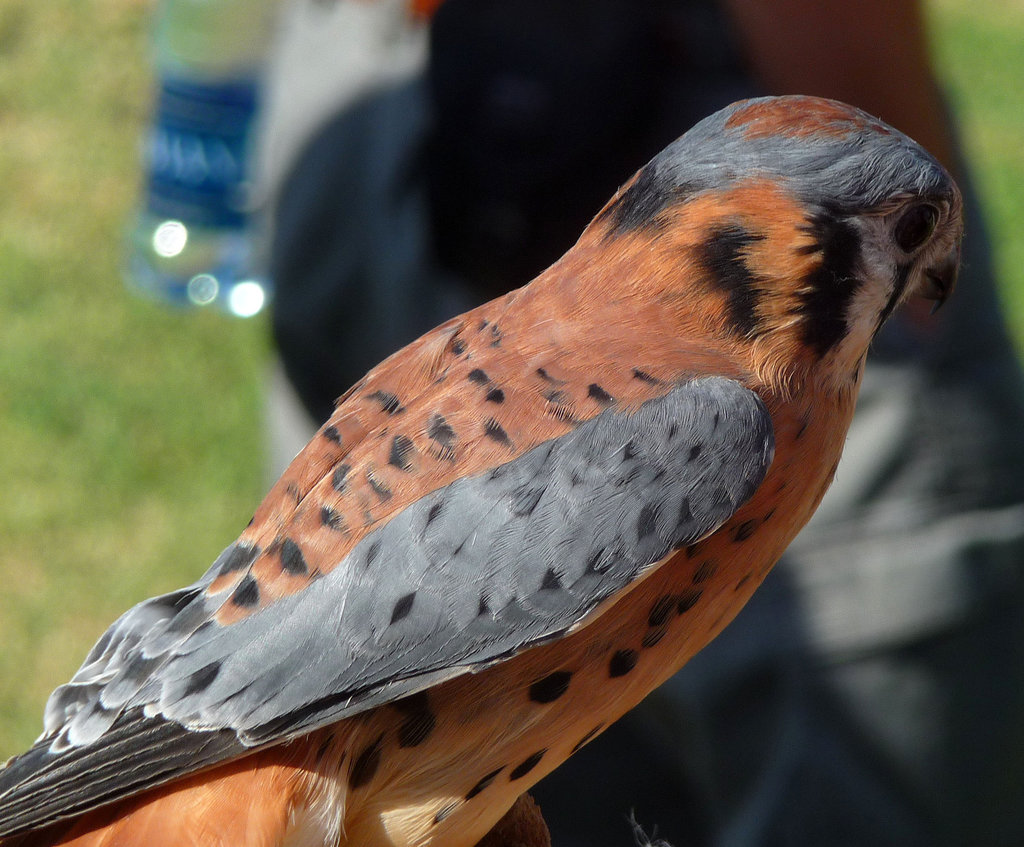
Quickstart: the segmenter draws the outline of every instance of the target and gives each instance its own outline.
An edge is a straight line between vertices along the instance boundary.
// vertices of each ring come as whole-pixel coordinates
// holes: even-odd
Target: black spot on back
[[[304,575],[308,573],[308,566],[300,547],[295,541],[289,538],[285,538],[281,543],[280,550],[280,559],[283,570],[294,575]]]
[[[699,261],[713,287],[726,295],[729,323],[732,330],[741,337],[755,336],[760,328],[756,310],[761,297],[761,284],[746,262],[745,251],[750,245],[765,239],[763,235],[755,234],[736,224],[726,224],[712,229],[697,252]]]
[[[392,442],[389,458],[389,464],[403,471],[408,471],[411,467],[410,457],[415,451],[413,442],[409,437],[400,434],[395,436]]]
[[[542,759],[547,749],[542,749],[532,754],[509,772],[509,781],[515,781],[529,773]]]
[[[505,395],[503,390],[499,388],[494,388],[489,391],[485,397],[486,401],[499,404],[504,402],[505,398]]]
[[[344,530],[344,521],[341,515],[329,506],[323,505],[320,511],[321,524],[333,530]]]
[[[452,446],[455,440],[455,432],[442,415],[434,413],[429,420],[427,426],[427,434],[439,447],[442,458],[450,459],[455,457]]]
[[[412,591],[402,596],[394,605],[390,621],[392,625],[404,619],[411,611],[415,600],[416,592]]]
[[[858,278],[861,244],[860,235],[852,224],[838,217],[838,213],[826,210],[813,217],[805,228],[811,235],[822,260],[820,265],[808,275],[806,289],[800,295],[799,313],[802,318],[801,331],[802,341],[821,357],[830,351],[845,335],[848,308],[860,285]]]
[[[252,575],[246,575],[237,585],[230,598],[232,603],[237,606],[246,608],[254,606],[259,603],[260,593],[258,583]]]
[[[332,475],[332,486],[337,492],[342,493],[346,490],[347,484],[347,476],[351,469],[348,464],[340,464],[334,471]]]
[[[489,438],[504,446],[511,446],[511,440],[501,425],[493,417],[486,420],[484,426],[484,434]]]
[[[404,411],[397,396],[393,393],[379,390],[368,395],[369,399],[375,400],[380,406],[383,411],[390,415],[394,415]]]
[[[545,486],[537,486],[535,487],[522,487],[514,493],[510,506],[510,510],[513,515],[522,517],[529,516],[536,508],[545,490]]]
[[[455,435],[454,431],[446,421],[444,417],[439,414],[435,414],[431,418],[428,423],[427,433],[430,438],[443,445],[449,445],[454,439]]]
[[[444,507],[442,499],[430,506],[427,514],[426,525],[427,526],[439,517]]]
[[[661,641],[665,635],[667,630],[664,628],[650,629],[643,637],[641,641],[642,647],[647,648],[653,647]]]
[[[383,734],[372,743],[364,749],[354,761],[349,777],[349,785],[351,789],[357,789],[369,783],[376,773],[379,767],[381,756],[381,746]]]
[[[645,504],[642,508],[636,522],[636,528],[638,541],[642,540],[650,536],[655,534],[658,514],[657,509],[650,504]]]
[[[366,480],[371,488],[381,501],[385,501],[391,498],[392,494],[391,490],[387,485],[377,478],[371,469],[367,469],[365,476]]]
[[[543,579],[541,586],[540,585],[541,590],[557,590],[562,588],[562,584],[561,579],[557,571],[553,568],[548,568]]]
[[[531,684],[529,691],[530,700],[537,703],[550,703],[560,698],[568,689],[572,676],[571,672],[562,670],[554,672]]]
[[[335,426],[329,425],[324,428],[322,432],[324,437],[333,442],[340,444],[341,440],[339,431]]]
[[[260,552],[260,548],[255,545],[248,544],[244,542],[237,542],[227,551],[223,555],[223,560],[218,573],[221,575],[246,569],[253,563]]]
[[[572,421],[574,418],[574,411],[571,397],[567,392],[557,389],[553,389],[544,392],[544,397],[548,404],[549,404],[545,411],[551,414],[559,420],[566,421]]]
[[[368,395],[372,400],[376,400],[380,407],[382,412],[387,412],[388,415],[396,415],[404,410],[398,399],[398,395],[394,394],[389,391],[375,391]]]
[[[591,383],[588,387],[588,396],[601,404],[609,404],[615,401],[613,397],[599,385],[595,383]]]
[[[470,381],[480,385],[487,385],[490,381],[488,375],[482,369],[476,368],[469,372],[468,377]]]
[[[170,607],[176,615],[181,612],[203,593],[202,589],[194,586],[189,588],[180,590],[174,593],[174,598],[170,602]],[[98,647],[93,648],[95,652],[102,652],[102,648]]]
[[[189,676],[187,684],[182,696],[186,697],[204,690],[211,684],[218,675],[221,668],[221,662],[213,662],[196,671]]]
[[[609,663],[609,677],[614,678],[623,676],[629,673],[635,666],[638,659],[638,655],[636,651],[631,649],[623,649],[615,652],[612,656]]]
[[[661,382],[650,374],[638,368],[634,368],[632,372],[635,379],[650,384],[658,384]]]
[[[466,349],[466,342],[459,338],[453,338],[450,344],[451,351],[456,355],[462,355]]]

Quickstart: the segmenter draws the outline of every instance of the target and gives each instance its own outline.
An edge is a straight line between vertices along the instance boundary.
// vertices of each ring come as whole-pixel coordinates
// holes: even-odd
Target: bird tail
[[[291,823],[297,794],[302,783],[295,766],[283,761],[279,748],[256,754],[94,810],[76,818],[0,840],[0,847],[171,847],[230,847],[241,844],[254,847],[276,847],[281,844]]]

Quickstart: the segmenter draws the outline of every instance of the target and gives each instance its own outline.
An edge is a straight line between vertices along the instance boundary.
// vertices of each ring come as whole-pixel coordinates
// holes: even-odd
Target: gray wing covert
[[[335,568],[305,588],[227,627],[205,624],[216,609],[201,590],[224,563],[219,560],[195,586],[142,603],[110,627],[70,685],[57,689],[48,705],[46,738],[0,773],[0,834],[78,812],[404,696],[463,673],[482,668],[561,635],[675,549],[697,541],[722,525],[760,484],[773,457],[774,439],[770,417],[758,396],[730,379],[704,377],[678,385],[632,412],[612,408],[501,466],[433,491],[363,538]],[[247,549],[235,544],[220,557],[246,557]],[[79,742],[65,727],[84,722]]]
[[[148,691],[147,711],[196,728],[232,727],[246,744],[259,745],[327,723],[508,657],[561,634],[672,551],[704,537],[725,522],[761,483],[773,454],[773,431],[768,414],[758,396],[733,381],[712,377],[684,383],[631,413],[612,409],[494,469],[434,491],[361,540],[341,564],[305,590],[229,627],[196,632],[158,673]],[[204,686],[196,691],[196,674],[203,675]]]

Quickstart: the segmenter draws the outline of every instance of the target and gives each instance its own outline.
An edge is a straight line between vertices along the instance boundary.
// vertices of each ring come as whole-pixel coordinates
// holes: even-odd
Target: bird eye
[[[897,244],[905,253],[910,253],[918,249],[930,238],[936,227],[939,215],[935,207],[926,203],[921,203],[910,207],[902,216],[896,225],[894,233]]]

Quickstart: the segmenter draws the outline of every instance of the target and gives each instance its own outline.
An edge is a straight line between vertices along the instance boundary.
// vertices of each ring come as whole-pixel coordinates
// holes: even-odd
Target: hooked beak
[[[957,246],[952,249],[937,263],[926,269],[918,293],[923,298],[935,301],[931,310],[933,314],[941,307],[952,293],[956,284],[960,262],[960,250]]]

